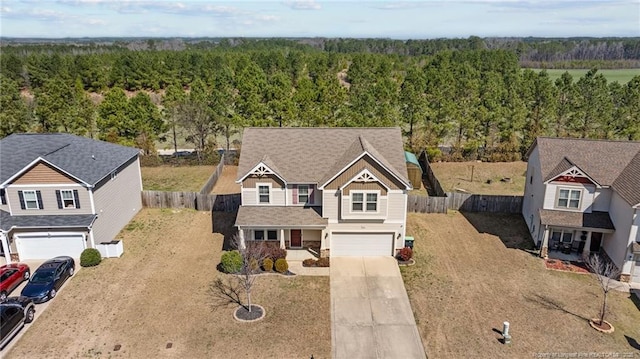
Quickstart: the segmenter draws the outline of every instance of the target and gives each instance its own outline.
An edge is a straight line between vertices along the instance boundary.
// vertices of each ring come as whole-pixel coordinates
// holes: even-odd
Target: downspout
[[[93,220],[88,227],[89,231],[89,236],[91,243],[92,248],[96,248],[95,241],[93,233],[93,226],[98,216],[96,215]]]

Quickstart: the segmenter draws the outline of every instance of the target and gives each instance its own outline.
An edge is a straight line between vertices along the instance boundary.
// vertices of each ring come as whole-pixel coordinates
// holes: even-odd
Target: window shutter
[[[60,209],[64,208],[63,207],[63,202],[62,204],[61,194],[60,190],[56,190],[56,195],[58,207]]]
[[[18,193],[21,209],[26,209],[24,198],[23,191],[18,191]]]
[[[298,204],[298,186],[299,185],[295,184],[293,186],[293,204]]]
[[[308,194],[308,203],[310,204],[314,204],[314,189],[315,185],[309,185]]]
[[[82,208],[80,206],[79,195],[77,190],[73,190],[74,200],[75,198],[75,203],[76,207],[74,207],[78,209]]]
[[[38,201],[39,209],[44,209],[43,203],[42,200],[41,191],[37,190],[36,193]]]
[[[0,198],[2,206],[7,204],[6,197],[6,193],[5,189],[0,189]]]

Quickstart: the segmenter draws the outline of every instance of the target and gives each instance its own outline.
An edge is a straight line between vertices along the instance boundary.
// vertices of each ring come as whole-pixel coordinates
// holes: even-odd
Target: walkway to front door
[[[390,257],[331,257],[330,275],[331,293],[332,347],[333,358],[426,358],[424,350],[400,272],[396,260]]]

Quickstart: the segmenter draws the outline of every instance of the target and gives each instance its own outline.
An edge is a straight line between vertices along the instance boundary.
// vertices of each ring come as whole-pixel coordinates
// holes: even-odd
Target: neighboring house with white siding
[[[142,187],[139,160],[139,150],[114,144],[68,134],[51,133],[47,134],[13,134],[0,140],[0,253],[6,262],[31,259],[43,259],[66,254],[77,258],[85,248],[97,248],[106,256],[113,256],[118,250],[105,254],[105,246],[101,243],[112,242],[118,233],[142,207],[140,194]]]
[[[522,213],[534,240],[541,249],[541,256],[548,257],[558,253],[583,255],[595,252],[605,253],[622,272],[621,280],[640,283],[640,142],[539,137],[527,153],[528,163]]]
[[[368,256],[379,255],[390,256],[403,247],[406,228],[407,191],[412,188],[408,177],[400,128],[246,128],[243,134],[242,149],[236,182],[241,184],[242,203],[235,222],[243,241],[272,241],[284,248],[311,248],[320,252],[321,256]]]

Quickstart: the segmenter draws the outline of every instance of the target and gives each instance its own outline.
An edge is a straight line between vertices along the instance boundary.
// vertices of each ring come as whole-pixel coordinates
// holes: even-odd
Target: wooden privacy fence
[[[430,196],[444,197],[446,195],[440,183],[433,172],[431,168],[425,151],[423,150],[419,156],[418,161],[421,167],[423,172],[422,177],[422,181]]]
[[[142,191],[142,205],[149,208],[188,208],[203,211],[223,211],[230,212],[237,211],[240,205],[240,194],[211,195],[207,194],[192,192],[176,192],[154,191]]]
[[[217,182],[218,179],[221,175],[224,168],[225,162],[225,157],[224,153],[220,159],[220,163],[217,165],[216,170],[215,170],[202,188],[199,193],[202,194],[207,194],[211,193],[213,188]]]
[[[456,193],[447,192],[445,197],[430,197],[414,195],[408,195],[407,212],[434,213],[445,213],[449,210],[454,210],[470,212],[510,213],[521,213],[523,196],[484,195],[478,194]]]

